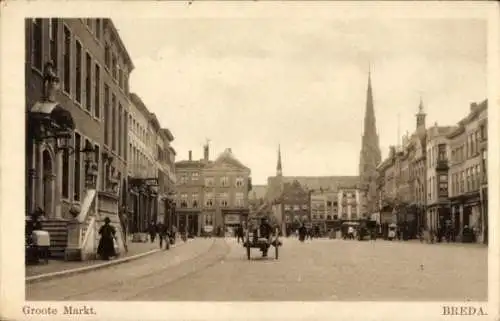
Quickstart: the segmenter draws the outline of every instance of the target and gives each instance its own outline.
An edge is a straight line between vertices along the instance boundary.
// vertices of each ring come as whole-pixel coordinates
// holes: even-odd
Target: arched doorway
[[[42,156],[42,164],[43,186],[42,184],[43,192],[42,191],[43,198],[43,203],[42,205],[45,212],[46,217],[53,217],[53,200],[54,192],[53,185],[55,176],[53,172],[53,161],[49,151],[45,149]]]

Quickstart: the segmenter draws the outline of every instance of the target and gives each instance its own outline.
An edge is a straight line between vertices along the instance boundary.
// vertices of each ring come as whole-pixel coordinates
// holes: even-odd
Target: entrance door
[[[188,234],[192,234],[194,232],[193,227],[193,216],[192,214],[188,214],[186,215],[187,223],[187,227],[186,232],[187,230]]]
[[[178,231],[185,231],[187,226],[187,219],[185,214],[183,214],[178,216]]]
[[[463,226],[467,225],[468,226],[470,227],[470,216],[472,212],[472,208],[469,206],[464,206],[463,209],[463,217],[464,221]]]
[[[199,236],[198,235],[198,226],[199,228],[198,219],[198,215],[196,214],[190,214],[188,218],[188,220],[189,232],[193,235]]]
[[[52,206],[53,208],[53,184],[54,180],[52,159],[48,150],[44,150],[42,160],[43,186],[42,184],[43,192],[43,201],[42,205],[44,210],[47,217],[52,217],[53,211]]]
[[[454,228],[455,234],[458,234],[460,231],[460,223],[461,225],[460,218],[460,210],[458,206],[455,206],[454,209]]]

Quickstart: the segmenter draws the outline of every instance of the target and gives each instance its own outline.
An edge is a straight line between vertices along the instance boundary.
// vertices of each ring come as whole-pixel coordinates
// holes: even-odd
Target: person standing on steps
[[[97,252],[100,257],[105,260],[109,260],[111,256],[112,257],[116,256],[114,245],[114,241],[116,240],[116,229],[110,224],[110,220],[108,216],[104,220],[104,225],[99,229],[99,233],[101,236],[99,243]]]

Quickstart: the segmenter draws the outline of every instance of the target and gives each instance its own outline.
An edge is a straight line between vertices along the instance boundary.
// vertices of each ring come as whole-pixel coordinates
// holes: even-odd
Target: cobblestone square
[[[422,244],[418,242],[354,241],[316,239],[302,243],[294,238],[284,239],[279,259],[275,260],[271,250],[268,258],[262,259],[259,250],[252,251],[252,260],[247,260],[245,249],[232,238],[198,239],[186,245],[113,267],[74,276],[27,285],[26,295],[28,300],[112,300],[157,301],[376,301],[468,301],[487,300],[487,247],[456,244]]]

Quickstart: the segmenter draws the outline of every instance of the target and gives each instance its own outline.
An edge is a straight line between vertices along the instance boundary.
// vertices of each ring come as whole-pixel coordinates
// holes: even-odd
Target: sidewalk
[[[132,243],[129,239],[128,246],[128,251],[121,254],[118,258],[112,259],[109,261],[99,260],[77,261],[49,260],[49,264],[26,265],[25,270],[25,277],[30,279],[36,277],[44,275],[55,274],[70,270],[83,269],[81,270],[88,269],[97,268],[97,267],[116,264],[140,258],[141,257],[158,252],[160,250],[158,241],[156,239],[154,243],[149,242],[145,243]],[[177,239],[175,245],[170,247],[172,248],[184,244],[186,244],[179,239]]]

